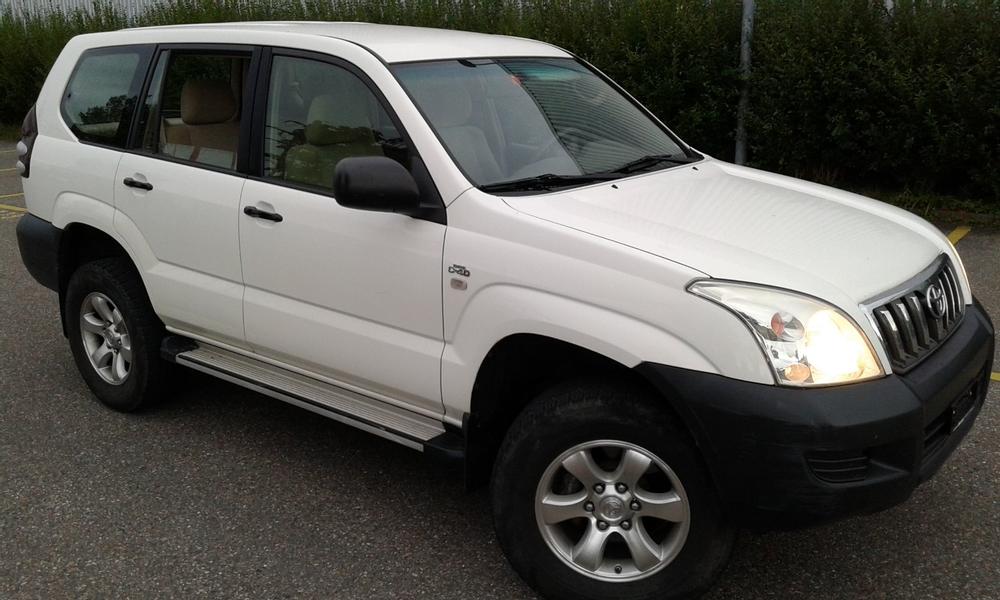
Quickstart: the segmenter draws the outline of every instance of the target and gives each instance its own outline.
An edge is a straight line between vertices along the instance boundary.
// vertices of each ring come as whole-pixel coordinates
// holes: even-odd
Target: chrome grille
[[[917,364],[942,343],[956,327],[964,314],[965,306],[960,285],[954,269],[946,257],[941,257],[934,264],[901,290],[867,305],[873,322],[883,342],[894,371],[905,372]]]

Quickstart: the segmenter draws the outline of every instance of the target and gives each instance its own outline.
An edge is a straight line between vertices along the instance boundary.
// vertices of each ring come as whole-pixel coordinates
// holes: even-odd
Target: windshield
[[[621,175],[690,161],[678,142],[612,86],[575,59],[544,58],[514,58],[435,61],[397,65],[392,69],[462,170],[473,183],[483,189],[545,177],[546,185],[589,183],[616,172]]]

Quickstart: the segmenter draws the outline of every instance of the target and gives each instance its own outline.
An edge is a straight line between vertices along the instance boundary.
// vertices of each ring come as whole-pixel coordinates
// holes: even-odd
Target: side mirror
[[[337,164],[334,174],[333,194],[338,204],[350,208],[383,212],[414,213],[419,209],[420,193],[416,182],[407,169],[397,162],[387,157],[353,157],[343,159]]]

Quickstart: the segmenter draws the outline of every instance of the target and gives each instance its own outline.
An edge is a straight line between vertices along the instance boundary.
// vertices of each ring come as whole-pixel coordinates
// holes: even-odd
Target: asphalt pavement
[[[467,493],[458,479],[415,452],[313,414],[196,373],[184,374],[168,402],[140,415],[123,415],[103,408],[90,394],[77,372],[59,325],[56,295],[35,283],[21,265],[14,232],[23,202],[10,144],[0,144],[0,598],[150,598],[525,599],[536,598],[506,564],[493,536],[486,490]],[[974,430],[933,480],[920,487],[907,503],[885,512],[804,531],[739,535],[730,566],[708,598],[842,599],[1000,598],[1000,382],[995,382]],[[1000,233],[973,229],[958,244],[975,292],[995,319],[1000,316]]]

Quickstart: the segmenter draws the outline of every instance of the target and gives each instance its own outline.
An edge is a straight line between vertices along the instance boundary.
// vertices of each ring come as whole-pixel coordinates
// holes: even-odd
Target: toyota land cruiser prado
[[[62,325],[85,383],[110,408],[132,412],[164,394],[170,368],[195,369],[346,423],[460,466],[469,484],[491,482],[496,535],[517,573],[549,598],[682,598],[706,589],[728,558],[734,527],[795,527],[893,506],[934,473],[971,428],[986,395],[995,341],[991,322],[973,296],[957,251],[935,227],[903,210],[836,189],[721,162],[694,150],[599,70],[559,47],[519,38],[356,23],[239,23],[138,29],[79,36],[67,43],[24,122],[19,162],[29,214],[17,226],[22,259],[37,281],[59,293]]]

